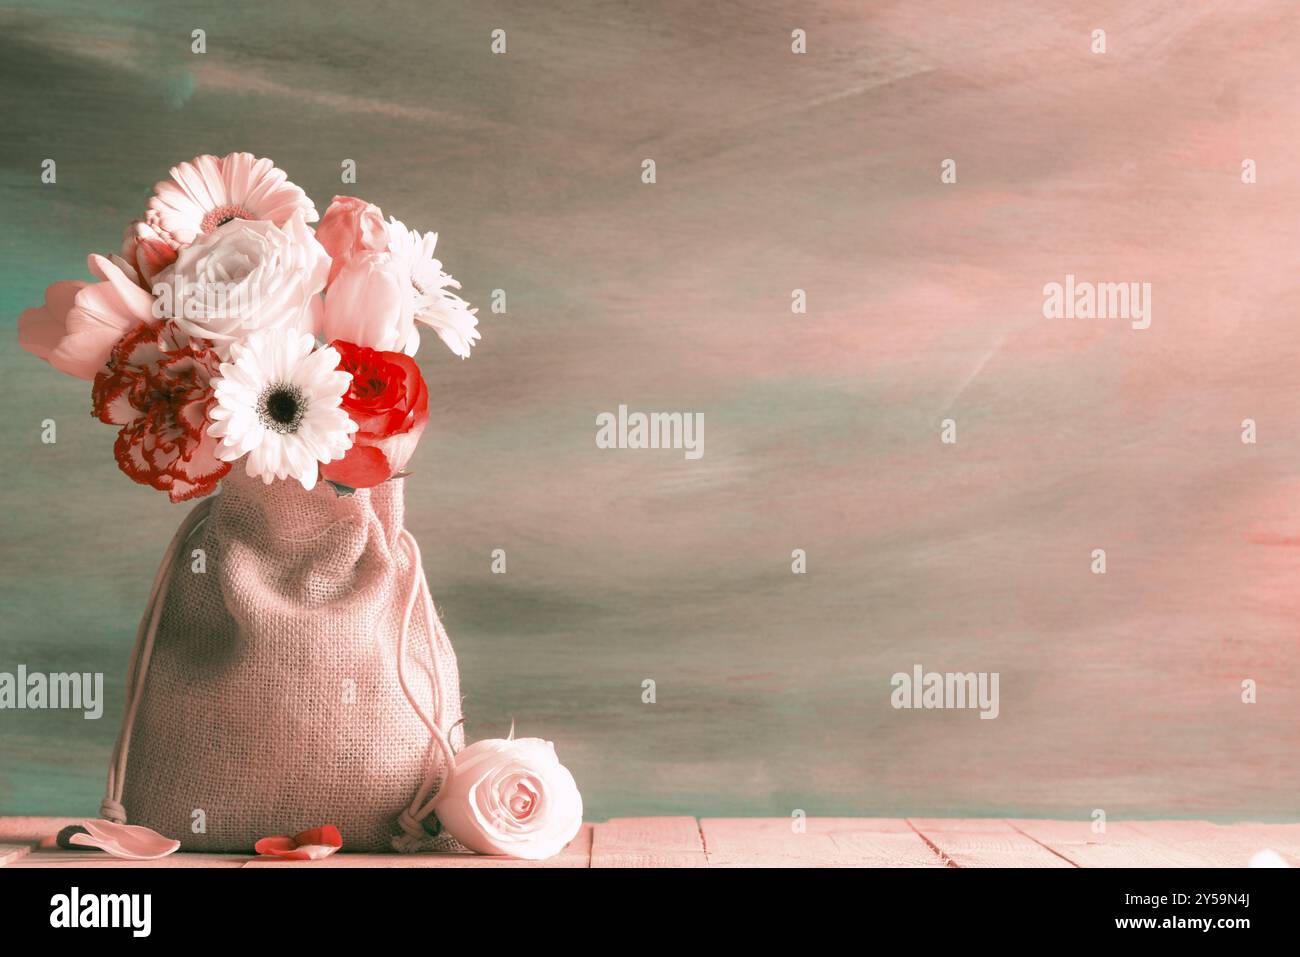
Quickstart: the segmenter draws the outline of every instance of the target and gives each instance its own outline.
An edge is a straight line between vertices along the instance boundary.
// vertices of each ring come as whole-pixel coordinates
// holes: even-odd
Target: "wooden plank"
[[[40,844],[53,847],[59,830],[69,825],[79,823],[86,818],[53,817],[0,817],[0,844]]]
[[[120,861],[94,849],[59,849],[54,841],[62,827],[81,822],[85,818],[0,817],[0,866],[49,867],[108,867],[123,866],[168,867],[214,866],[221,867],[307,865],[311,866],[376,867],[588,867],[590,859],[592,825],[585,825],[577,837],[559,855],[547,862],[533,862],[468,854],[340,854],[321,862],[280,862],[244,854],[219,854],[179,852],[157,861],[139,862]]]
[[[1222,825],[1201,821],[1130,821],[1133,828],[1150,838],[1197,858],[1197,866],[1220,867],[1246,867],[1257,852],[1267,849],[1275,851],[1293,867],[1300,867],[1300,824],[1269,824],[1249,823]]]
[[[463,853],[369,854],[339,853],[320,861],[310,862],[284,861],[265,857],[243,858],[245,868],[278,867],[282,868],[305,867],[330,868],[471,868],[494,867],[519,868],[584,868],[590,866],[593,826],[585,823],[577,837],[556,856],[546,861],[528,861],[504,857]]]
[[[77,823],[82,819],[37,817],[0,818],[0,867],[13,865],[40,846],[54,847],[58,832],[69,824]]]
[[[1072,861],[1065,859],[1014,828],[1007,821],[994,819],[956,820],[914,819],[909,823],[958,868],[1001,867],[1032,867],[1055,868],[1075,866]]]
[[[1027,820],[1008,821],[1013,827],[1079,866],[1087,868],[1140,867],[1185,867],[1204,866],[1204,861],[1198,856],[1154,839],[1126,822],[1108,822],[1104,833],[1093,833],[1091,821]]]
[[[826,832],[839,851],[848,855],[852,866],[887,867],[948,867],[951,863],[943,854],[932,847],[904,820],[886,821],[882,819],[845,819],[839,822],[833,820]],[[885,829],[877,825],[887,823],[891,826]]]
[[[763,819],[702,819],[701,825],[708,862],[713,866],[736,867],[762,866],[779,867],[887,867],[946,866],[944,862],[905,821],[893,819],[808,818],[802,821],[803,832],[796,831],[792,818]]]
[[[617,818],[594,826],[590,866],[619,868],[634,867],[697,867],[708,866],[699,825],[694,817],[644,817],[640,818]]]
[[[357,867],[675,867],[714,866],[991,867],[1001,866],[1096,867],[1242,867],[1260,850],[1273,850],[1293,866],[1300,867],[1300,824],[1250,824],[1219,825],[1201,821],[1111,821],[1103,834],[1093,834],[1090,821],[970,819],[858,819],[808,818],[799,832],[791,819],[706,819],[698,823],[690,817],[626,818],[584,826],[578,837],[558,856],[542,863],[468,854],[340,854],[320,862],[284,862],[238,854],[178,853],[155,862],[124,862],[92,849],[65,850],[53,846],[57,831],[80,818],[0,818],[0,866],[19,867]]]
[[[0,843],[0,867],[6,866],[12,863],[31,852],[35,845],[31,843]]]
[[[115,858],[101,851],[91,849],[81,850],[41,847],[9,864],[13,868],[61,868],[65,867],[86,868],[140,867],[147,868],[224,867],[240,868],[247,860],[247,856],[239,855],[178,852],[167,857],[151,861],[128,861]]]

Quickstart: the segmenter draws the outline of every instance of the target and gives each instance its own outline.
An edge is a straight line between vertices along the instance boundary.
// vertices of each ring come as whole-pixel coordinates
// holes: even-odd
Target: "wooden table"
[[[554,859],[539,863],[464,854],[339,854],[320,862],[283,862],[241,854],[177,853],[156,862],[120,862],[98,851],[60,849],[53,842],[58,831],[76,818],[0,817],[0,867],[120,866],[313,867],[690,867],[703,866],[970,867],[1243,867],[1259,850],[1273,850],[1293,867],[1300,867],[1300,824],[1217,824],[1195,821],[1149,821],[1107,822],[1105,833],[1094,833],[1089,821],[967,819],[808,818],[800,832],[792,819],[657,817],[616,819],[584,826],[578,838]]]

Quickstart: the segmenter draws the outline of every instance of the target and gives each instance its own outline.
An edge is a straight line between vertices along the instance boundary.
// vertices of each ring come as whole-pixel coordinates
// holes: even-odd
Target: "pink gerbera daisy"
[[[206,154],[171,168],[171,180],[159,182],[147,208],[163,230],[182,245],[189,245],[199,234],[206,234],[235,219],[267,220],[282,227],[295,212],[302,211],[307,222],[317,222],[318,215],[313,204],[301,188],[288,181],[286,174],[268,158],[255,158],[251,153],[239,152],[221,158]]]

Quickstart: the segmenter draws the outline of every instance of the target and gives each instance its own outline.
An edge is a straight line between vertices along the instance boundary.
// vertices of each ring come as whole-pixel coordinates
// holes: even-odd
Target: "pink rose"
[[[459,842],[476,853],[502,855],[531,860],[544,860],[557,854],[579,833],[584,805],[571,773],[559,763],[552,743],[538,738],[514,739],[489,739],[474,743],[457,754],[452,773],[437,797],[434,809],[443,827]]]
[[[316,236],[333,260],[327,283],[331,285],[339,272],[355,258],[368,252],[385,252],[388,247],[388,234],[381,210],[376,206],[354,197],[336,195],[316,230]]]

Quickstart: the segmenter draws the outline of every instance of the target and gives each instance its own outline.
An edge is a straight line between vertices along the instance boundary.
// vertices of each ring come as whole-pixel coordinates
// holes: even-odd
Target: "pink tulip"
[[[83,281],[67,280],[53,283],[46,288],[43,306],[24,310],[19,319],[19,339],[22,347],[47,362],[66,334],[67,316],[73,307],[76,295],[90,284]]]
[[[61,371],[83,379],[93,379],[105,366],[116,343],[141,322],[151,319],[153,298],[109,259],[92,253],[88,261],[89,270],[102,281],[91,284],[75,281],[57,282],[46,289],[44,306],[23,311],[19,319],[19,337],[21,346]]]
[[[326,294],[322,322],[317,334],[326,341],[342,340],[376,350],[413,353],[418,340],[411,303],[403,274],[387,253],[364,253],[351,261],[340,272]]]

